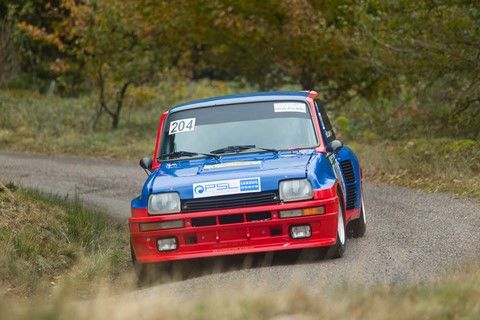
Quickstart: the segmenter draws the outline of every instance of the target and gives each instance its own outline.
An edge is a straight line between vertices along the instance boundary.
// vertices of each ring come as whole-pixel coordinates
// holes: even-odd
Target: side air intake
[[[345,161],[340,161],[340,166],[342,170],[346,186],[346,194],[347,192],[346,199],[346,208],[349,209],[354,209],[355,207],[355,203],[357,195],[356,196],[355,176],[353,166],[351,161],[349,160],[343,160]]]

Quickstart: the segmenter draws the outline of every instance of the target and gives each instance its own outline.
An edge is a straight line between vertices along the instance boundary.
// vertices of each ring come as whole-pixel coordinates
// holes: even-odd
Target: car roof
[[[186,110],[203,107],[219,105],[234,104],[253,102],[287,100],[297,100],[304,101],[313,91],[278,91],[276,92],[262,92],[238,94],[221,96],[204,99],[196,100],[175,106],[169,109],[169,112]]]

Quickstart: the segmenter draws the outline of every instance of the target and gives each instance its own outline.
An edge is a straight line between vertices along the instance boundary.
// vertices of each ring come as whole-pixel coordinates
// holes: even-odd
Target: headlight
[[[174,193],[166,193],[154,194],[150,195],[148,203],[148,212],[153,215],[156,215],[172,213],[176,213],[181,211],[180,203],[180,199],[178,193],[172,192]]]
[[[304,200],[313,198],[313,190],[310,182],[306,179],[302,179],[298,180],[289,180],[281,181],[279,187],[279,191],[280,199],[286,202]]]

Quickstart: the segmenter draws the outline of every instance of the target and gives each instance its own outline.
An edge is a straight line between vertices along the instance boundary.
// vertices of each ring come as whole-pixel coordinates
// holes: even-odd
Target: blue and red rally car
[[[262,93],[226,96],[191,102],[173,107],[161,116],[153,158],[143,158],[139,164],[150,173],[139,196],[132,200],[129,223],[133,261],[138,269],[151,263],[205,257],[294,249],[328,247],[330,257],[341,257],[344,253],[347,235],[361,237],[365,234],[366,222],[362,186],[362,172],[357,158],[352,150],[337,140],[324,106],[317,98],[315,91]]]

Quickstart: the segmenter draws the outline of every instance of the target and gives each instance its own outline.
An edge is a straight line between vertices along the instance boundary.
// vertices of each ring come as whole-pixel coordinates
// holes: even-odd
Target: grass
[[[163,83],[154,88],[145,87],[133,88],[128,93],[121,119],[120,128],[114,131],[109,130],[109,120],[105,115],[95,131],[92,127],[92,122],[96,107],[96,97],[92,95],[78,98],[72,98],[50,97],[26,91],[10,90],[0,90],[0,149],[43,153],[48,154],[68,154],[97,157],[112,159],[125,159],[136,160],[146,155],[152,154],[159,120],[161,113],[169,107],[181,102],[218,95],[221,95],[249,90],[237,84],[211,81],[206,81],[191,83]]]
[[[92,285],[100,281],[113,280],[122,275],[129,267],[128,243],[126,227],[109,220],[102,215],[84,208],[78,199],[62,199],[41,194],[35,191],[19,189],[11,185],[13,197],[0,188],[0,269],[0,296],[29,297],[49,295],[58,288],[67,288],[78,295],[88,294]]]
[[[96,300],[80,303],[70,303],[61,296],[56,296],[49,305],[23,305],[13,311],[0,301],[0,316],[21,318],[62,319],[66,318],[85,319],[132,319],[140,316],[144,319],[300,319],[434,319],[477,319],[480,312],[480,266],[473,266],[445,276],[441,282],[435,283],[405,286],[379,285],[374,287],[346,286],[334,289],[328,286],[313,291],[293,285],[288,289],[277,290],[274,294],[266,288],[238,285],[237,289],[228,291],[211,288],[207,293],[192,297],[175,296],[168,292],[138,296],[124,295],[113,298],[106,296],[99,296]]]
[[[367,181],[375,181],[426,190],[432,192],[451,192],[457,195],[464,196],[480,200],[480,142],[467,139],[462,140],[444,139],[413,139],[401,141],[381,141],[374,144],[351,144],[358,153]]]

